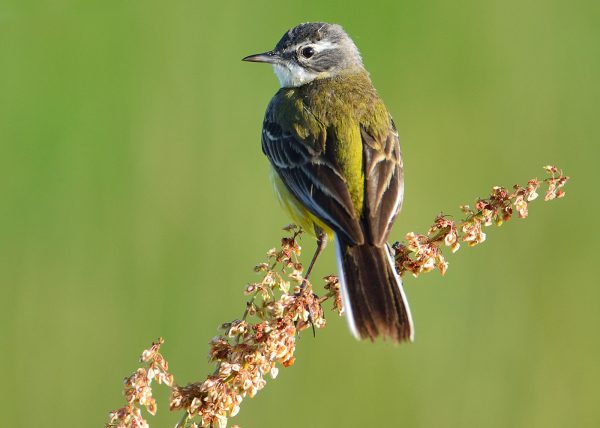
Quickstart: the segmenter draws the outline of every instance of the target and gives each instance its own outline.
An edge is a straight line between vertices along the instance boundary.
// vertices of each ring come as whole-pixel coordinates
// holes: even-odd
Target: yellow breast
[[[301,202],[292,194],[289,191],[275,170],[271,167],[270,174],[270,178],[276,195],[282,207],[288,212],[294,223],[301,227],[307,232],[314,236],[315,235],[314,228],[315,225],[322,229],[328,234],[329,238],[333,238],[333,231],[319,219],[307,210]]]

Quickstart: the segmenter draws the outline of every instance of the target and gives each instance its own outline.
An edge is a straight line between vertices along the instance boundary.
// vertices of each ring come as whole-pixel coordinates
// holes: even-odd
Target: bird
[[[287,209],[294,222],[317,237],[317,248],[305,275],[307,280],[318,257],[332,238],[335,242],[336,258],[343,308],[351,332],[356,338],[374,340],[379,337],[396,342],[414,341],[414,328],[411,313],[399,276],[394,265],[393,253],[387,242],[394,221],[403,203],[404,185],[403,162],[395,123],[375,89],[355,43],[340,25],[321,22],[301,23],[288,30],[272,50],[244,57],[243,61],[271,64],[281,85],[267,107],[262,128],[262,150],[270,162],[273,186],[283,207]]]

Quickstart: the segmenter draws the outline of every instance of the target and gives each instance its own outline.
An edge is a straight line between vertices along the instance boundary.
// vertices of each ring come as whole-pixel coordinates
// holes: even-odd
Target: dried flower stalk
[[[321,328],[326,325],[322,303],[332,298],[334,311],[342,315],[342,301],[337,277],[332,275],[325,277],[325,294],[319,298],[313,291],[311,283],[303,278],[298,239],[302,232],[297,226],[291,225],[284,228],[291,236],[282,238],[280,250],[272,249],[268,252],[266,261],[256,266],[254,270],[262,275],[262,280],[245,286],[245,294],[250,297],[242,318],[222,325],[220,334],[210,341],[209,361],[217,363],[214,372],[204,380],[183,386],[175,385],[166,361],[159,352],[163,339],[159,339],[141,354],[140,361],[145,364],[125,380],[124,393],[127,405],[110,413],[107,428],[147,428],[148,424],[142,415],[142,406],[153,416],[158,407],[152,395],[152,382],[164,383],[171,388],[170,410],[184,412],[175,428],[226,427],[228,418],[236,415],[244,398],[253,396],[265,386],[267,375],[274,379],[278,373],[278,365],[288,367],[294,364],[296,339],[299,332],[308,328]],[[568,179],[557,167],[545,166],[545,171],[551,176],[543,180],[531,179],[524,187],[515,185],[510,192],[502,187],[494,187],[488,199],[478,199],[474,208],[461,206],[466,218],[457,224],[441,213],[426,234],[407,233],[405,243],[394,243],[396,267],[400,275],[410,272],[415,276],[437,268],[443,275],[449,266],[442,253],[442,247],[448,247],[455,253],[460,247],[460,241],[474,246],[486,240],[483,228],[495,224],[500,225],[510,219],[515,210],[520,218],[528,216],[528,203],[536,199],[540,184],[547,185],[544,201],[561,198],[565,195],[563,188]]]
[[[538,198],[538,190],[542,184],[547,186],[544,199],[546,201],[564,197],[565,193],[563,189],[569,178],[560,170],[554,166],[545,166],[544,169],[549,177],[540,181],[536,178],[529,180],[526,186],[514,185],[511,192],[503,187],[494,186],[489,198],[476,200],[474,209],[467,205],[461,206],[461,210],[467,217],[457,224],[445,215],[441,214],[436,217],[434,222],[426,234],[417,234],[410,232],[405,237],[405,243],[395,242],[392,247],[395,251],[396,268],[400,276],[410,271],[416,278],[420,273],[430,271],[437,268],[443,276],[449,266],[442,252],[443,246],[449,247],[453,253],[459,250],[461,241],[472,247],[484,242],[487,237],[482,228],[495,224],[499,226],[510,219],[515,210],[519,218],[526,218],[528,214],[528,203]]]
[[[329,279],[327,285],[329,292],[322,299],[313,293],[311,284],[303,279],[302,266],[299,262],[300,248],[297,241],[301,231],[297,226],[290,225],[286,228],[292,235],[283,239],[280,251],[273,249],[267,253],[267,262],[257,265],[254,271],[263,273],[262,281],[248,285],[244,293],[250,296],[243,318],[223,325],[224,334],[211,339],[209,359],[217,363],[216,371],[204,381],[173,388],[170,406],[171,410],[184,410],[190,420],[196,415],[199,420],[198,425],[224,427],[228,418],[238,413],[240,404],[246,396],[252,397],[265,386],[267,374],[274,379],[278,373],[277,363],[284,367],[293,366],[297,333],[309,327],[322,328],[325,324],[321,303],[333,296],[335,303],[339,301],[339,287],[334,286],[338,279]],[[247,320],[250,315],[259,321],[252,324]],[[188,421],[184,420],[179,426],[184,426]]]
[[[157,410],[157,405],[155,400],[152,395],[151,382],[155,380],[160,384],[163,383],[169,386],[173,386],[173,377],[168,371],[168,363],[159,352],[161,346],[164,342],[161,337],[157,341],[152,343],[151,347],[143,352],[140,358],[141,362],[146,363],[144,367],[139,368],[130,376],[124,380],[124,388],[123,392],[127,402],[125,406],[114,411],[109,414],[109,421],[106,426],[118,428],[147,428],[148,424],[141,414],[141,408],[143,405],[150,414],[155,415]]]
[[[240,404],[245,397],[253,397],[265,386],[267,375],[274,379],[278,373],[277,363],[284,368],[293,365],[296,339],[299,332],[308,328],[321,328],[326,325],[322,305],[328,299],[333,299],[333,310],[342,315],[341,298],[336,276],[325,277],[325,294],[321,298],[314,293],[310,282],[303,278],[298,239],[302,232],[297,226],[291,225],[284,228],[291,236],[282,238],[280,250],[270,249],[265,262],[258,265],[253,269],[262,275],[261,281],[247,285],[244,293],[250,297],[242,318],[222,325],[220,334],[210,341],[209,361],[216,362],[215,371],[204,380],[183,386],[173,385],[172,375],[167,372],[167,364],[158,351],[163,342],[161,338],[142,354],[142,362],[153,361],[148,368],[140,368],[125,381],[124,393],[128,404],[110,414],[108,427],[120,428],[149,427],[141,415],[142,405],[153,416],[156,411],[156,404],[152,398],[151,383],[154,378],[171,386],[170,409],[185,411],[177,427],[226,427],[227,419],[238,414]]]

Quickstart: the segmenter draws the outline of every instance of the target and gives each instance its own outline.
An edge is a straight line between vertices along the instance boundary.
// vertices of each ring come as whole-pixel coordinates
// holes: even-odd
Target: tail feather
[[[339,276],[342,292],[344,310],[352,332],[359,339],[369,338],[373,340],[379,336],[388,337],[397,342],[406,341],[413,341],[414,337],[413,325],[409,307],[402,286],[402,282],[395,269],[389,248],[385,246],[380,247],[368,244],[358,245],[350,245],[336,235],[336,247]]]

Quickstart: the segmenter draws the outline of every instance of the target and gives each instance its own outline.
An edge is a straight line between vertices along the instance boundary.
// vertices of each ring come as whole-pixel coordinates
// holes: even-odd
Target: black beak
[[[280,56],[274,51],[269,51],[263,53],[247,56],[242,59],[242,61],[254,62],[265,63],[269,63],[271,64],[279,62]]]

